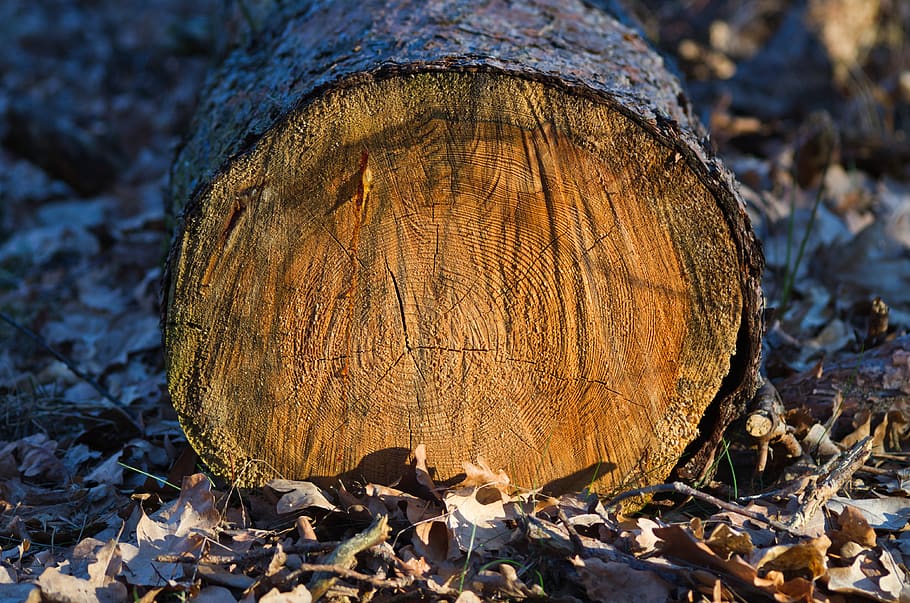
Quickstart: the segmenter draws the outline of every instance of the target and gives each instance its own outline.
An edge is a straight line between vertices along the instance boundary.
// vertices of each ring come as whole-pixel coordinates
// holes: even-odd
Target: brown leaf
[[[58,482],[66,479],[66,470],[61,460],[56,457],[57,442],[49,439],[44,433],[38,433],[22,439],[17,442],[20,461],[18,470],[24,477],[35,478],[51,482]]]
[[[416,552],[431,563],[438,565],[446,560],[456,558],[459,554],[459,550],[453,534],[444,521],[434,520],[416,524],[412,543]]]
[[[448,513],[446,522],[461,550],[466,551],[481,548],[488,550],[497,550],[507,543],[515,530],[507,526],[507,520],[517,520],[518,513],[513,503],[505,503],[498,490],[492,489],[497,494],[491,498],[489,489],[470,487],[448,492],[443,496]]]
[[[437,517],[441,514],[442,510],[438,504],[391,487],[377,484],[367,484],[364,488],[365,503],[373,514],[387,514],[396,519],[406,519],[409,523],[414,524]]]
[[[847,542],[853,542],[863,546],[871,548],[876,546],[876,533],[859,510],[851,506],[845,506],[843,510],[837,517],[837,523],[840,529],[828,531],[834,551],[840,551],[842,546]]]
[[[295,523],[297,530],[299,539],[303,541],[317,541],[318,539],[310,519],[304,515],[300,515],[297,519]]]
[[[640,555],[649,554],[655,550],[660,539],[654,534],[654,529],[662,527],[655,521],[648,518],[640,518],[636,520],[636,525],[638,529],[633,531],[633,535],[631,540],[633,552]]]
[[[87,580],[65,574],[58,567],[51,567],[44,570],[38,578],[38,584],[45,599],[52,601],[65,601],[69,603],[122,603],[127,601],[127,588],[119,582],[113,582],[105,587],[99,587]]]
[[[311,603],[312,599],[312,595],[305,585],[299,584],[290,592],[281,592],[274,588],[259,599],[259,603]]]
[[[287,562],[288,556],[285,552],[280,542],[275,546],[275,552],[270,561],[266,571],[266,576],[273,576],[283,569]]]
[[[851,565],[847,567],[831,568],[828,573],[828,588],[835,592],[861,595],[875,600],[896,603],[900,598],[903,580],[901,571],[888,552],[883,550],[881,559],[877,559],[874,551],[868,551],[856,557]]]
[[[863,516],[873,528],[883,530],[898,531],[904,528],[910,520],[910,505],[905,497],[886,497],[870,499],[851,499],[835,496],[826,505],[829,510],[836,512],[848,506],[854,507],[862,512]]]
[[[493,472],[482,457],[478,457],[476,465],[469,462],[464,462],[463,466],[466,476],[464,480],[455,487],[460,488],[474,487],[487,489],[494,488],[500,491],[504,500],[507,499],[511,492],[510,479],[502,469],[497,472]]]
[[[311,508],[318,508],[331,511],[336,509],[335,505],[330,502],[321,489],[311,482],[279,479],[273,479],[265,485],[276,492],[283,494],[276,505],[276,512],[280,514],[291,513],[295,511]]]
[[[118,543],[114,540],[110,540],[95,552],[95,561],[89,564],[87,569],[90,583],[98,587],[104,587],[113,582],[116,576],[121,572],[122,560]]]
[[[210,490],[210,483],[203,473],[185,477],[179,498],[170,506],[149,517],[143,512],[140,517],[136,529],[138,547],[127,544],[121,545],[126,577],[130,584],[141,586],[158,586],[167,580],[179,580],[183,574],[181,564],[160,562],[157,558],[163,555],[186,555],[192,557],[200,552],[206,539],[214,538],[214,530],[220,522],[220,515],[214,506],[214,497]]]
[[[670,595],[670,586],[653,572],[637,570],[623,563],[606,561],[596,558],[583,559],[576,556],[571,560],[590,600],[601,602],[623,601],[638,602],[665,601]]]
[[[781,602],[804,600],[804,594],[812,592],[812,582],[799,577],[788,580],[782,572],[775,568],[767,567],[763,576],[759,576],[757,568],[735,554],[728,561],[718,556],[704,543],[696,541],[680,526],[674,525],[666,528],[659,528],[654,531],[664,542],[661,548],[665,554],[676,557],[693,565],[713,569],[757,588]],[[816,552],[827,548],[826,539],[820,542],[813,541],[793,546],[800,547],[796,552],[788,552],[794,547],[774,547],[768,551],[775,551],[774,559],[786,554],[782,561],[802,567],[806,563],[801,556],[811,556],[809,549]],[[810,557],[816,562],[818,557]]]
[[[747,556],[753,551],[754,547],[751,539],[748,533],[738,531],[734,530],[725,524],[719,524],[714,530],[706,541],[705,544],[720,557],[724,559],[728,559],[734,554],[738,554],[742,556]]]
[[[694,540],[681,526],[673,525],[663,528],[658,528],[653,531],[663,542],[660,548],[664,553],[695,565],[717,569],[739,579],[748,584],[754,583],[757,576],[757,570],[736,555],[731,560],[725,560],[716,555],[706,544]]]
[[[529,587],[520,579],[514,567],[507,563],[499,563],[495,571],[491,568],[481,571],[472,578],[472,585],[476,591],[488,592],[498,598],[506,598],[512,600],[519,600],[531,597],[539,597],[544,593],[538,584]]]
[[[439,500],[442,500],[437,488],[430,475],[427,463],[426,445],[422,443],[417,445],[413,452],[414,456],[415,464],[416,481],[430,492],[435,497]]]
[[[408,575],[417,578],[422,578],[429,575],[433,569],[423,556],[416,554],[412,547],[406,547],[398,553],[402,560],[401,567]]]
[[[465,590],[459,594],[454,603],[482,603],[482,599],[476,595],[473,591]]]
[[[196,574],[200,577],[208,584],[221,586],[238,590],[243,590],[247,589],[256,583],[256,579],[239,572],[232,572],[219,565],[212,565],[205,563],[199,563],[194,568]]]
[[[780,594],[775,595],[775,601],[792,601],[796,602],[807,601],[813,601],[815,582],[802,578],[798,577],[777,585],[777,589]]]
[[[788,578],[803,577],[813,580],[825,575],[827,569],[826,560],[826,553],[831,544],[830,538],[823,536],[792,545],[779,545],[756,553],[760,555],[756,566],[758,570],[767,572],[773,570],[781,572]]]

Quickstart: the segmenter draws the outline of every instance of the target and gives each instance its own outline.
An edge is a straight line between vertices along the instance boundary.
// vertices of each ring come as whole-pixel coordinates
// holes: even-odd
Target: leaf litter
[[[739,423],[728,433],[729,449],[712,482],[650,493],[650,503],[634,511],[580,491],[555,497],[513,485],[507,474],[479,459],[465,459],[465,481],[444,489],[433,483],[432,450],[416,446],[411,474],[396,484],[341,484],[328,489],[309,482],[278,480],[257,491],[241,491],[202,475],[167,402],[158,331],[157,289],[167,234],[163,195],[172,151],[187,123],[202,75],[234,40],[247,38],[268,1],[241,6],[210,0],[189,4],[166,0],[155,8],[133,2],[93,5],[10,2],[0,5],[0,29],[8,43],[0,62],[5,87],[0,90],[0,311],[4,316],[0,354],[0,601],[283,601],[342,600],[779,601],[908,601],[910,490],[910,174],[900,141],[908,129],[907,49],[894,41],[890,23],[910,23],[901,3],[866,2],[881,15],[875,27],[835,37],[818,20],[822,8],[850,2],[814,2],[804,21],[818,28],[836,67],[824,103],[812,103],[812,88],[794,87],[809,107],[779,85],[778,115],[753,118],[748,77],[773,57],[774,23],[797,24],[802,4],[752,2],[665,3],[643,22],[681,62],[696,104],[705,109],[721,154],[743,183],[743,194],[769,260],[765,284],[769,312],[763,371],[780,395],[775,436],[758,441]],[[32,119],[56,112],[42,131],[62,149],[74,143],[101,168],[87,170],[80,156],[38,157],[34,143],[12,120]],[[866,158],[888,140],[896,160]]]

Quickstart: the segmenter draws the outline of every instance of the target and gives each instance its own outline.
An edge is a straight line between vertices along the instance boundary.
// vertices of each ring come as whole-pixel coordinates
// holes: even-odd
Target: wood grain
[[[634,113],[649,99],[629,100],[546,76],[531,77],[538,47],[520,69],[451,67],[458,59],[381,68],[365,78],[338,73],[336,85],[313,88],[240,153],[236,141],[250,137],[205,116],[175,165],[175,198],[198,188],[182,214],[166,278],[165,336],[170,394],[191,442],[214,471],[250,485],[273,477],[343,477],[380,482],[398,478],[409,450],[424,442],[437,480],[456,480],[463,461],[482,457],[523,487],[592,487],[602,491],[664,480],[689,445],[698,472],[723,429],[752,390],[751,370],[757,362],[757,270],[761,262],[731,179],[679,123]],[[562,36],[587,31],[559,11],[605,28],[606,16],[581,6],[531,2],[516,16],[508,3],[477,2],[483,28],[504,27],[492,45],[506,47],[513,18],[529,26],[544,15]],[[370,32],[361,53],[377,52],[395,10],[403,19],[427,17],[419,5],[374,2],[379,17],[338,27]],[[435,35],[416,29],[431,44],[463,44],[465,9],[459,5]],[[209,178],[213,148],[230,158]],[[647,53],[640,41],[625,29],[631,53]],[[332,4],[322,18],[340,18]]]

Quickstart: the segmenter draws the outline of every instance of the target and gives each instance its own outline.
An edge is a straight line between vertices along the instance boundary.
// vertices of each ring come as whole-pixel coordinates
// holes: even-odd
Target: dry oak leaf
[[[503,502],[498,491],[487,488],[479,488],[469,487],[447,492],[444,497],[447,510],[446,524],[451,531],[458,546],[462,551],[475,550],[498,550],[511,539],[514,529],[508,526],[506,522],[518,520],[520,514],[515,502]]]
[[[415,527],[411,542],[416,553],[427,562],[438,565],[447,560],[451,560],[460,556],[459,548],[452,532],[448,527],[445,521],[438,520],[419,522]]]
[[[15,443],[18,448],[18,455],[20,459],[18,469],[22,476],[29,478],[38,478],[45,481],[54,482],[64,481],[66,477],[66,469],[61,460],[57,458],[55,453],[58,445],[56,441],[49,439],[44,433],[38,433],[22,439]]]
[[[416,578],[421,578],[430,575],[433,569],[425,557],[419,554],[414,547],[406,546],[400,550],[398,554],[401,561],[400,567],[406,575]]]
[[[304,585],[300,584],[292,590],[288,592],[281,592],[274,588],[259,599],[259,603],[311,603],[312,599],[311,593]]]
[[[752,553],[754,547],[750,536],[748,533],[736,530],[727,525],[722,523],[717,526],[706,540],[705,544],[720,557],[724,559],[729,559],[734,553],[744,557]]]
[[[585,559],[576,556],[571,560],[576,570],[589,598],[593,601],[608,603],[619,601],[634,603],[646,603],[667,601],[670,594],[670,586],[653,572],[637,570],[625,564],[593,558]]]
[[[495,472],[490,468],[483,457],[477,457],[477,465],[469,462],[464,462],[463,466],[466,476],[462,482],[454,487],[458,489],[470,487],[485,488],[494,488],[502,493],[503,500],[509,499],[512,490],[510,479],[503,470]]]
[[[214,505],[215,501],[210,489],[210,481],[202,474],[195,474],[184,478],[179,498],[172,505],[150,517],[143,512],[136,527],[137,546],[122,543],[123,559],[126,569],[124,573],[129,583],[138,586],[160,586],[182,579],[182,566],[177,563],[158,562],[157,557],[164,555],[180,555],[195,556],[200,552],[206,539],[214,538],[214,531],[222,519]]]
[[[629,547],[632,552],[637,555],[647,555],[653,552],[657,549],[661,539],[653,531],[666,525],[649,518],[639,518],[634,520],[634,525],[627,530],[626,527],[629,521],[623,522],[622,526],[623,530],[621,533],[622,537],[629,542]]]
[[[766,575],[759,576],[757,568],[735,554],[729,559],[723,559],[714,553],[705,543],[697,541],[679,525],[672,525],[665,528],[654,529],[655,534],[663,541],[660,548],[664,554],[681,560],[692,565],[711,569],[721,572],[746,584],[756,587],[782,603],[805,600],[806,593],[811,593],[813,589],[812,582],[799,577],[787,581],[782,572],[775,570],[768,571]]]
[[[870,499],[850,499],[837,496],[831,498],[825,506],[830,510],[838,513],[847,506],[854,507],[862,512],[863,516],[868,522],[870,526],[876,529],[891,531],[899,531],[905,528],[910,520],[910,505],[906,497],[886,497]]]
[[[435,483],[433,481],[428,468],[427,459],[426,445],[422,443],[416,446],[413,452],[415,467],[416,481],[425,488],[436,498],[441,501],[441,497],[437,490]]]
[[[722,559],[704,543],[696,540],[679,525],[672,525],[667,527],[654,529],[655,535],[661,539],[659,550],[663,553],[693,565],[711,568],[722,571],[729,575],[737,578],[748,584],[752,584],[757,577],[757,570],[737,555],[728,560]]]
[[[496,474],[491,470],[482,458],[478,458],[477,465],[468,462],[462,463],[467,477],[457,487],[444,493],[444,503],[447,511],[446,522],[461,550],[465,551],[477,549],[497,550],[507,543],[513,535],[514,530],[508,526],[506,522],[516,520],[519,516],[518,499],[513,500],[509,493],[511,489],[509,477],[501,470]]]
[[[127,601],[127,588],[119,582],[113,582],[105,586],[98,586],[91,581],[66,574],[61,571],[64,566],[60,568],[51,567],[44,570],[37,580],[44,601],[67,603],[123,603]]]
[[[283,493],[276,505],[276,512],[280,514],[291,513],[295,511],[311,508],[318,508],[331,511],[336,510],[336,506],[329,501],[321,489],[311,482],[279,479],[273,479],[265,485],[277,493]]]
[[[831,540],[833,550],[840,551],[842,546],[849,541],[865,547],[871,548],[876,546],[876,535],[874,530],[859,510],[851,506],[845,506],[837,518],[838,529],[829,530],[828,534]]]
[[[121,557],[118,543],[114,539],[104,543],[89,537],[75,546],[73,553],[74,560],[83,562],[44,570],[37,581],[43,596],[47,601],[64,601],[68,603],[96,603],[119,602],[127,600],[127,588],[115,580],[121,569]],[[63,568],[70,569],[69,573],[63,573]]]
[[[438,517],[442,514],[442,508],[437,502],[424,499],[389,486],[380,485],[371,483],[364,487],[365,503],[373,515],[382,514],[389,514],[393,518],[401,518],[402,512],[409,524],[415,524]]]
[[[835,592],[860,595],[879,601],[891,603],[896,603],[903,600],[901,595],[904,588],[903,573],[887,549],[880,549],[880,551],[866,551],[855,558],[850,566],[846,567],[830,568],[828,572],[828,589]]]
[[[827,551],[831,545],[831,540],[824,535],[817,538],[791,545],[780,545],[756,552],[756,568],[760,571],[778,571],[785,575],[788,579],[798,577],[814,580],[824,575],[827,571],[826,556]]]
[[[545,594],[542,588],[537,584],[529,587],[520,579],[515,568],[510,563],[500,563],[494,572],[493,568],[484,569],[472,578],[472,586],[475,591],[488,592],[498,598],[505,598],[509,600],[520,600],[532,597],[537,598]]]

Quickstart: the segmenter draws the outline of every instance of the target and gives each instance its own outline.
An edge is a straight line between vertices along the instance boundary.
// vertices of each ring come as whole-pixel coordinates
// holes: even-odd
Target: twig
[[[755,470],[757,475],[761,475],[766,467],[769,449],[772,443],[779,442],[783,444],[791,457],[797,457],[802,455],[802,449],[799,443],[789,430],[783,416],[785,410],[779,394],[772,383],[764,379],[762,384],[752,401],[752,410],[746,419],[745,429],[748,434],[758,441],[758,453]]]
[[[838,492],[844,485],[865,463],[871,455],[872,447],[872,438],[868,436],[847,451],[833,458],[823,466],[820,479],[810,488],[805,501],[798,510],[786,523],[789,531],[801,531],[820,508]]]
[[[408,577],[393,579],[380,578],[359,572],[338,564],[312,564],[304,563],[288,575],[288,582],[295,580],[304,573],[315,572],[313,578],[327,574],[331,574],[334,576],[321,578],[320,583],[310,588],[314,602],[332,587],[336,577],[348,579],[368,584],[376,588],[387,588],[391,589],[402,588],[411,583],[412,579]],[[323,590],[319,588],[321,583],[326,583]]]
[[[255,561],[266,558],[272,558],[275,554],[275,548],[264,548],[233,555],[216,555],[208,554],[197,560],[201,563],[212,565],[226,565],[234,563],[241,563],[247,561]],[[327,551],[337,547],[341,542],[334,541],[330,542],[305,542],[294,545],[287,546],[282,549],[286,554],[302,554]],[[184,561],[196,561],[195,557],[175,554],[156,556],[156,561],[164,563],[176,563]]]
[[[367,529],[338,545],[325,559],[325,566],[344,568],[353,567],[356,563],[356,555],[361,552],[383,542],[388,538],[390,530],[387,516],[379,515]],[[318,571],[312,576],[307,586],[312,595],[313,601],[317,601],[329,590],[336,580],[339,573],[333,570]],[[310,571],[301,569],[290,574],[296,579],[299,571]]]
[[[29,338],[40,347],[66,366],[67,369],[94,389],[102,396],[120,407],[122,406],[122,402],[113,396],[104,388],[94,380],[78,368],[72,361],[49,345],[42,337],[30,329],[20,324],[11,317],[5,313],[0,312],[0,319],[16,330],[23,334]]]
[[[756,512],[748,510],[736,504],[725,501],[695,489],[681,482],[674,482],[667,484],[658,484],[624,492],[610,500],[604,508],[608,509],[615,508],[621,501],[631,498],[644,496],[659,493],[676,493],[700,500],[720,508],[758,521],[780,530],[798,535],[794,528]]]
[[[557,516],[564,526],[573,544],[576,548],[580,552],[586,548],[575,526],[570,523],[563,509],[562,509],[557,506]]]

